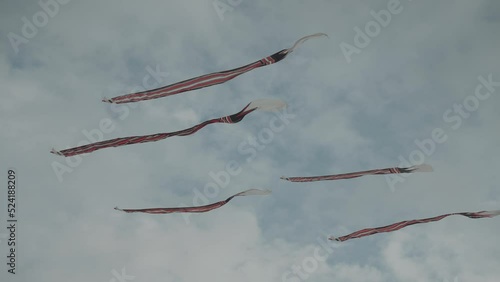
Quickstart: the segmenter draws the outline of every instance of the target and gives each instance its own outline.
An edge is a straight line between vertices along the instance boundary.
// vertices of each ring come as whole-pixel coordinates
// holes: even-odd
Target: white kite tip
[[[317,33],[314,35],[320,36],[324,36],[328,38],[330,37],[325,33]]]
[[[62,156],[64,156],[60,151],[56,150],[53,148],[52,148],[50,152],[50,153]]]
[[[114,102],[110,99],[106,97],[103,97],[102,102],[111,103],[112,103]]]
[[[272,191],[268,189],[251,189],[255,194],[253,195],[268,195],[272,194]]]
[[[337,238],[333,236],[331,236],[327,238],[329,239],[327,240],[338,241],[340,242],[341,241]]]
[[[420,164],[422,165],[417,165],[412,167],[412,172],[432,172],[434,171],[432,166],[427,164]]]
[[[271,190],[261,189],[251,189],[244,191],[238,194],[238,196],[242,196],[257,195],[267,195],[271,194]]]
[[[301,38],[297,40],[293,46],[291,48],[287,49],[288,52],[286,53],[290,53],[292,52],[300,45],[306,41],[311,38],[323,36],[326,36],[328,39],[328,35],[324,33],[316,33],[314,34],[308,35]]]
[[[485,214],[486,214],[490,217],[494,217],[500,215],[500,210],[494,210],[492,211],[485,211],[480,213]]]
[[[270,111],[279,109],[287,107],[287,103],[281,100],[267,99],[259,99],[254,101],[253,101],[249,104],[247,108],[250,109],[256,109],[264,111]]]

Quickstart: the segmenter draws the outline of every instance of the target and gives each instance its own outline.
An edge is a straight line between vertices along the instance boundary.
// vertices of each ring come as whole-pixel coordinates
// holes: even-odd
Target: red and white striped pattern
[[[368,236],[379,233],[391,232],[396,231],[408,226],[416,224],[426,223],[438,221],[446,217],[454,215],[459,215],[475,219],[480,218],[489,218],[494,217],[500,215],[500,210],[493,211],[468,212],[456,213],[452,213],[429,218],[412,220],[404,221],[392,224],[387,226],[374,228],[368,228],[357,231],[345,236],[339,237],[334,237],[332,236],[328,239],[342,242],[348,240]]]
[[[225,200],[221,201],[211,204],[203,206],[186,207],[168,208],[157,208],[135,209],[121,209],[115,206],[115,210],[123,211],[129,213],[142,213],[157,214],[180,213],[201,213],[206,212],[222,207],[235,197],[241,196],[258,195],[267,195],[271,193],[269,190],[250,189],[245,191],[241,192],[230,197]]]
[[[396,167],[370,170],[341,174],[320,176],[304,177],[281,177],[281,179],[286,180],[292,182],[310,182],[330,180],[335,180],[350,179],[359,177],[367,175],[372,175],[395,174],[404,173],[423,172],[432,171],[432,167],[430,165],[422,164],[423,165],[412,166],[414,167],[402,168]]]
[[[103,102],[108,102],[117,104],[142,101],[160,98],[198,89],[223,83],[253,69],[266,65],[262,60],[261,60],[237,69],[226,71],[209,74],[190,79],[156,89],[139,92],[120,96],[109,99],[105,98],[104,97]]]
[[[266,110],[273,109],[277,109],[286,106],[284,102],[277,100],[270,100],[262,99],[251,102],[238,113],[228,116],[212,119],[199,124],[187,129],[166,133],[159,133],[150,135],[125,137],[102,141],[59,151],[52,149],[51,153],[67,157],[81,154],[90,153],[94,151],[106,148],[115,147],[141,143],[154,142],[174,136],[185,136],[193,134],[209,124],[218,123],[238,123],[248,114],[258,109]]]
[[[321,36],[326,36],[326,34],[319,33],[303,37],[297,41],[292,48],[282,50],[272,55],[247,65],[235,69],[212,73],[196,77],[173,84],[155,89],[119,96],[110,99],[106,98],[103,98],[102,102],[117,103],[116,104],[134,102],[160,98],[211,86],[226,82],[240,75],[260,67],[276,63],[282,60],[298,46],[309,38]]]

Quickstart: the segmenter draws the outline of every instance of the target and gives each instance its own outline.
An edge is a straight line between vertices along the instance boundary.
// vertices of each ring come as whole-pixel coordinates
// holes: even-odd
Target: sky
[[[500,218],[474,220],[457,216],[432,223],[340,243],[327,241],[328,235],[342,236],[363,228],[381,226],[408,219],[431,217],[446,213],[500,209],[499,167],[500,45],[499,1],[436,1],[384,0],[371,1],[227,0],[146,1],[7,0],[0,3],[0,83],[2,87],[0,109],[0,167],[2,178],[0,226],[1,281],[100,281],[104,282],[147,281],[255,281],[456,282],[497,281],[500,276]],[[291,46],[299,37],[320,32],[328,34],[328,38],[310,39],[281,62],[252,71],[223,84],[155,100],[111,106],[100,99],[166,85],[203,74],[243,66]],[[251,101],[263,98],[286,101],[287,110],[251,113],[241,123],[210,125],[191,136],[170,138],[159,142],[107,149],[78,157],[66,158],[49,153],[51,148],[64,149],[85,141],[180,130],[211,118],[237,113]],[[280,176],[322,175],[422,163],[433,165],[435,171],[403,177],[369,176],[352,180],[297,183],[281,181]],[[112,208],[178,207],[215,202],[249,188],[272,189],[272,195],[236,198],[227,205],[210,213],[157,215],[120,213]],[[13,233],[8,229],[7,186],[9,168],[16,172],[16,227]],[[9,265],[9,238],[15,236],[15,265]]]

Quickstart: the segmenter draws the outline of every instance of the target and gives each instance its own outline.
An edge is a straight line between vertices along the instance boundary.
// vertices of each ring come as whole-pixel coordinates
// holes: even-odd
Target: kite
[[[329,240],[333,240],[341,242],[352,239],[357,238],[368,236],[379,233],[390,232],[396,231],[405,227],[416,224],[427,223],[431,222],[438,221],[446,217],[454,215],[459,215],[467,217],[474,219],[481,218],[489,218],[494,217],[500,215],[500,210],[493,211],[468,212],[456,213],[452,213],[429,218],[404,221],[392,224],[387,226],[374,228],[369,228],[357,231],[348,235],[340,237],[329,237]]]
[[[298,39],[291,48],[282,50],[270,56],[264,58],[260,60],[241,67],[229,70],[207,74],[179,82],[166,86],[154,89],[115,97],[110,99],[106,98],[101,99],[104,102],[120,104],[123,103],[135,102],[160,98],[211,86],[220,84],[230,80],[242,74],[257,68],[279,62],[292,52],[300,45],[308,39],[327,35],[323,33],[317,33]]]
[[[59,151],[52,149],[51,153],[67,157],[86,153],[90,153],[97,150],[105,148],[123,146],[133,144],[159,141],[166,138],[174,136],[185,136],[193,134],[209,124],[220,123],[227,123],[231,124],[240,122],[246,115],[256,110],[263,110],[267,111],[282,108],[286,106],[285,102],[278,100],[259,99],[250,103],[239,112],[235,114],[209,120],[201,123],[190,128],[178,131],[166,133],[160,133],[143,136],[136,136],[117,138],[98,142]]]
[[[238,193],[230,197],[225,200],[210,204],[202,206],[187,207],[167,208],[157,208],[135,209],[121,209],[117,207],[113,209],[121,211],[128,213],[141,213],[158,214],[181,213],[201,213],[206,212],[222,207],[235,197],[241,196],[258,195],[267,195],[272,192],[268,190],[251,189]]]
[[[397,167],[378,169],[356,172],[341,174],[320,176],[304,177],[281,177],[280,179],[286,180],[292,182],[309,182],[329,180],[338,180],[355,178],[360,177],[366,175],[372,175],[395,174],[404,173],[425,172],[429,172],[433,171],[432,166],[425,164],[404,168]]]

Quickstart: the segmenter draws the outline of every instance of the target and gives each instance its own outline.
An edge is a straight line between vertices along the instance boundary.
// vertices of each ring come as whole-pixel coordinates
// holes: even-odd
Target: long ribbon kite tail
[[[188,207],[166,208],[157,208],[135,209],[121,209],[115,206],[115,210],[122,211],[128,213],[142,213],[157,214],[180,213],[201,213],[206,212],[222,207],[230,201],[235,197],[241,196],[260,195],[267,195],[272,192],[268,190],[250,189],[245,191],[241,192],[230,197],[225,200],[221,201],[211,204],[202,206]]]
[[[158,88],[130,94],[119,96],[112,98],[103,98],[102,101],[104,102],[120,104],[121,103],[128,103],[160,98],[177,94],[198,89],[220,84],[228,81],[240,75],[260,67],[266,66],[281,61],[291,52],[308,39],[327,35],[323,33],[318,33],[312,35],[306,36],[298,40],[291,48],[282,50],[276,53],[257,61],[241,67],[229,70],[207,74]]]
[[[432,166],[425,164],[421,164],[423,165],[419,165],[406,168],[401,168],[397,167],[378,169],[363,171],[341,174],[320,176],[304,177],[281,177],[281,179],[286,180],[292,182],[311,182],[329,180],[335,180],[350,179],[359,177],[367,175],[372,175],[395,174],[404,173],[425,172],[429,172],[433,171]]]
[[[220,123],[238,123],[248,114],[256,110],[267,110],[278,109],[286,106],[285,102],[278,100],[259,99],[250,103],[238,113],[231,115],[209,120],[201,123],[190,128],[178,131],[166,133],[159,133],[150,135],[125,137],[102,141],[59,151],[52,149],[51,153],[67,157],[87,153],[106,148],[115,147],[141,143],[154,142],[174,136],[185,136],[193,134],[209,124]]]
[[[500,215],[500,210],[496,210],[494,211],[466,212],[458,213],[452,213],[429,218],[404,221],[392,224],[387,226],[374,228],[368,228],[360,230],[345,236],[339,237],[329,237],[329,240],[333,240],[341,242],[352,239],[359,238],[372,235],[379,233],[391,232],[396,231],[411,225],[425,223],[433,222],[441,220],[446,217],[454,215],[459,215],[467,217],[474,219],[483,218],[489,218],[494,217]]]

